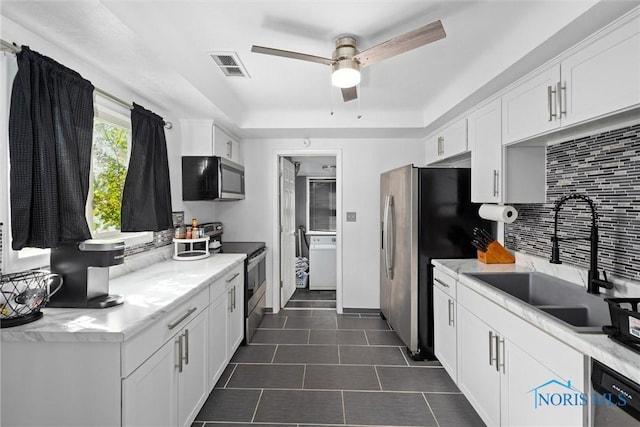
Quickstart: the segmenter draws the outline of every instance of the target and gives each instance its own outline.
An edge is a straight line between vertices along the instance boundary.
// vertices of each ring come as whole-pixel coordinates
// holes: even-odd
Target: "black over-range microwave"
[[[220,201],[245,199],[244,167],[219,156],[182,156],[182,200],[190,201],[216,200]]]

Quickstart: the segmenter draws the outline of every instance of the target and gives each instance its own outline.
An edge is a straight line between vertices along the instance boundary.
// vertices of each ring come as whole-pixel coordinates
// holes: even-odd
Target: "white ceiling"
[[[594,0],[539,1],[408,1],[402,0],[298,1],[194,1],[190,0],[152,1],[93,0],[59,1],[2,0],[3,29],[17,25],[74,53],[80,60],[118,80],[135,92],[179,116],[165,118],[174,121],[180,117],[213,118],[241,137],[270,136],[424,136],[426,126],[453,113],[472,98],[523,74],[525,60],[545,60],[633,6],[633,1],[599,3]],[[331,87],[329,66],[250,52],[253,44],[330,57],[335,37],[342,34],[355,35],[362,50],[440,18],[448,37],[366,68],[359,88],[360,100],[343,104],[339,90]],[[247,78],[225,77],[208,54],[214,51],[236,52],[251,76]],[[54,57],[50,52],[32,42],[31,48]],[[23,40],[6,39],[12,34],[1,35],[6,41],[28,44]],[[91,75],[84,76],[98,85]]]

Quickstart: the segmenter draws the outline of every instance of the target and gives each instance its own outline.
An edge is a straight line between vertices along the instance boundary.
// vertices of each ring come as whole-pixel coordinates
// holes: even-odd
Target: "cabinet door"
[[[182,343],[182,372],[179,372],[178,397],[178,426],[190,426],[209,394],[209,382],[207,374],[208,338],[207,334],[208,322],[208,311],[203,311],[195,318],[181,331]]]
[[[177,341],[172,339],[163,346],[129,376],[122,381],[122,420],[123,426],[175,426],[177,422],[177,412],[178,384],[176,367],[177,357]]]
[[[181,151],[183,156],[210,156],[215,155],[213,143],[214,139],[214,128],[212,120],[190,119],[180,119],[181,129]]]
[[[458,304],[457,310],[458,354],[458,386],[487,425],[494,426],[500,424],[500,375],[497,370],[496,363],[495,333],[491,328],[464,307]]]
[[[542,364],[526,352],[509,341],[500,340],[499,361],[501,372],[501,425],[516,426],[583,426],[584,411],[588,407],[580,405],[580,399],[575,395],[583,390],[568,389],[558,383],[567,384],[568,380],[563,379]],[[545,399],[540,399],[539,395],[549,400],[548,396],[555,394],[564,396],[568,393],[570,398],[567,404],[553,405],[545,404]]]
[[[219,379],[227,365],[227,352],[227,311],[229,306],[230,300],[228,293],[224,293],[211,303],[209,310],[209,390],[213,389],[218,379]]]
[[[213,148],[215,155],[226,158],[237,163],[241,163],[239,147],[239,143],[233,138],[217,126],[214,126],[214,141]]]
[[[456,336],[455,301],[451,298],[437,286],[434,286],[433,291],[434,317],[434,347],[435,353],[442,365],[456,384],[457,382],[457,349]]]
[[[502,100],[502,116],[503,140],[505,144],[524,139],[555,129],[559,128],[560,124],[557,108],[557,85],[560,80],[560,65],[555,65],[519,84],[503,95]]]
[[[566,115],[562,115],[562,125],[567,125],[604,115],[636,105],[640,104],[640,18],[636,17],[629,22],[578,51],[561,63],[562,78],[566,86],[566,111]]]
[[[469,144],[471,148],[472,190],[471,198],[473,202],[482,203],[496,203],[502,201],[502,155],[501,132],[501,104],[499,98],[468,116],[469,128]]]
[[[230,308],[228,312],[227,329],[227,356],[230,359],[244,338],[244,319],[243,306],[244,284],[244,276],[241,274],[231,282],[231,286],[229,287],[230,303]]]

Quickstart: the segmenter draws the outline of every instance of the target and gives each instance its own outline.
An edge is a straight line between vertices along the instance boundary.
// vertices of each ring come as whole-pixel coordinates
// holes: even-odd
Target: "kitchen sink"
[[[578,333],[602,333],[602,326],[610,324],[610,317],[607,303],[600,296],[589,294],[584,287],[539,272],[525,272],[521,273],[467,273],[467,275],[482,282],[527,304],[539,311],[558,320]]]

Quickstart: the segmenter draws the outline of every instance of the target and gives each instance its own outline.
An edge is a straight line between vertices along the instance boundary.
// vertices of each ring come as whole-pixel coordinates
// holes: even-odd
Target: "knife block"
[[[513,255],[509,252],[498,242],[494,241],[487,246],[487,250],[483,252],[479,250],[477,252],[477,257],[479,261],[488,264],[506,264],[515,263],[515,259]]]

